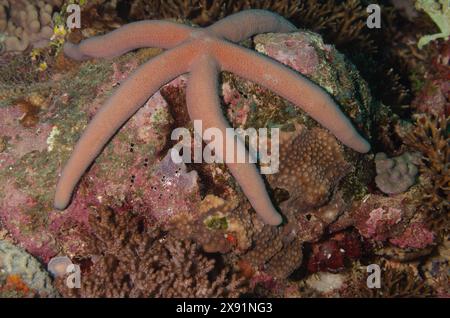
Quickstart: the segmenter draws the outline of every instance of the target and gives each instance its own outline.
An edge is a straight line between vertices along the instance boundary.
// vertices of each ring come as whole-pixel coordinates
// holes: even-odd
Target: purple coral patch
[[[427,247],[429,245],[433,244],[434,240],[434,234],[426,228],[424,224],[420,222],[415,222],[410,224],[406,230],[399,236],[390,239],[389,241],[393,244],[402,248],[417,248],[419,249]]]

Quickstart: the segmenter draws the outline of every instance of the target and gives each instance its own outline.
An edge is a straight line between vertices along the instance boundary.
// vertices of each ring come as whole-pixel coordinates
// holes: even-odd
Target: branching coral
[[[366,21],[367,17],[366,6],[359,0],[342,1],[337,5],[335,1],[327,1],[323,2],[313,1],[301,1],[295,16],[292,18],[294,22],[298,21],[299,25],[306,27],[325,35],[326,39],[333,42],[337,46],[341,48],[345,46],[349,47],[357,45],[366,52],[372,52],[376,49],[369,33],[365,32],[367,30]]]
[[[175,18],[188,19],[194,23],[200,25],[207,25],[214,21],[223,17],[225,12],[229,11],[233,1],[190,0],[150,1],[144,1],[140,0],[132,2],[129,12],[129,17],[138,20],[142,19],[163,18]]]
[[[139,20],[145,18],[176,18],[187,19],[201,26],[205,26],[228,15],[248,9],[260,9],[275,12],[301,26],[327,35],[327,39],[332,41],[339,46],[355,42],[362,44],[368,49],[374,50],[373,43],[368,34],[364,33],[367,14],[360,0],[350,0],[337,5],[335,1],[329,0],[323,2],[298,0],[286,1],[233,0],[229,1],[219,0],[215,1],[207,0],[176,0],[166,1],[156,0],[149,3],[144,1],[137,1],[132,4],[129,14],[130,18]]]
[[[57,281],[57,287],[64,296],[81,297],[236,297],[245,291],[244,280],[238,277],[227,267],[222,267],[213,259],[209,259],[199,251],[199,246],[187,240],[179,240],[169,236],[165,237],[158,231],[150,232],[144,229],[142,220],[130,212],[116,213],[109,209],[102,209],[89,217],[93,233],[90,243],[97,256],[92,258],[92,264],[82,271],[82,285],[80,289],[68,289],[63,278]]]
[[[78,143],[62,174],[57,186],[55,197],[55,208],[64,209],[69,204],[72,192],[82,175],[116,131],[141,107],[145,100],[164,84],[183,73],[190,72],[190,81],[187,88],[187,105],[189,114],[192,120],[203,120],[203,129],[218,128],[225,137],[228,124],[222,114],[218,97],[217,77],[220,71],[225,70],[256,82],[274,91],[304,110],[321,124],[325,126],[345,144],[359,152],[367,152],[371,148],[366,140],[360,136],[351,123],[329,96],[319,87],[283,65],[263,56],[233,44],[258,33],[295,31],[295,27],[282,17],[267,11],[259,10],[248,10],[231,16],[202,30],[182,25],[161,21],[145,21],[127,25],[120,29],[104,36],[93,38],[75,45],[66,42],[65,53],[75,59],[82,60],[93,57],[112,57],[142,46],[156,46],[171,49],[144,65],[122,85],[88,126]],[[273,206],[267,193],[262,179],[254,164],[239,164],[228,160],[227,165],[258,214],[269,224],[276,225],[281,223],[282,219]],[[222,156],[232,148],[245,149],[241,139],[230,145],[223,144],[224,153],[215,155]]]
[[[43,43],[47,43],[53,33],[52,24],[52,18],[53,6],[60,6],[62,1],[58,0],[35,1],[23,0],[18,1],[2,0],[0,3],[0,32],[4,32],[5,36],[1,41],[3,51],[23,51],[31,45],[39,47]]]
[[[448,119],[444,116],[437,116],[422,114],[416,116],[416,121],[414,126],[404,137],[405,143],[411,148],[422,153],[422,163],[419,168],[422,175],[429,180],[424,180],[424,200],[427,204],[430,216],[439,215],[448,219],[448,215],[450,183],[449,162],[450,158],[448,128]]]
[[[6,58],[2,58],[0,61],[0,66],[2,71],[0,73],[0,88],[2,89],[2,93],[7,91],[3,89],[14,86],[17,90],[21,87],[29,87],[30,84],[35,82],[39,80],[39,75],[34,65],[30,61],[29,56],[23,55],[17,55]]]
[[[273,11],[285,17],[289,18],[296,9],[300,1],[289,1],[293,4],[285,4],[287,3],[274,0],[266,1],[257,1],[251,0],[239,1],[233,0],[229,1],[221,0],[171,0],[167,1],[159,0],[147,1],[143,0],[139,0],[133,2],[130,6],[127,17],[134,20],[161,18],[166,19],[174,18],[183,19],[187,19],[200,26],[206,26],[212,24],[213,22],[226,16],[247,9],[261,9]]]
[[[397,266],[398,263],[381,260],[381,288],[368,288],[367,283],[367,275],[366,266],[355,265],[350,274],[350,279],[346,283],[347,287],[341,294],[341,296],[348,297],[388,298],[428,297],[434,296],[434,291],[426,282],[423,278],[418,275],[417,270],[409,266]]]

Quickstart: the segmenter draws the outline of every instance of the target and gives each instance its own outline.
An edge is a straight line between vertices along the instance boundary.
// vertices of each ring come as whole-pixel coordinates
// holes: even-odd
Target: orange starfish
[[[165,21],[144,21],[128,24],[108,34],[88,39],[77,45],[66,43],[64,49],[65,54],[77,60],[83,60],[89,58],[114,57],[134,49],[144,47],[157,47],[169,49],[139,68],[122,84],[99,111],[83,133],[61,175],[56,190],[54,206],[58,209],[65,209],[69,203],[72,193],[80,178],[102,150],[104,146],[120,127],[162,86],[182,74],[189,73],[189,80],[186,95],[188,111],[191,120],[202,120],[204,130],[214,127],[220,129],[225,137],[228,124],[222,113],[218,92],[218,76],[220,71],[228,71],[266,87],[301,108],[317,121],[328,129],[344,144],[360,152],[368,152],[371,146],[357,132],[329,95],[318,86],[291,69],[267,57],[233,43],[241,41],[259,33],[296,31],[295,27],[281,16],[265,10],[246,10],[228,17],[206,28],[197,28]],[[253,163],[226,163],[229,169],[257,213],[267,224],[276,225],[281,223],[282,219],[270,200],[261,176]],[[242,147],[242,141],[238,141],[229,147]],[[223,147],[225,154],[228,146],[224,144]]]

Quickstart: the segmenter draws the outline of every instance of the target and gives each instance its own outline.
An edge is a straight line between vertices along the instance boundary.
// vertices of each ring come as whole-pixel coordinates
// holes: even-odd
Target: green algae
[[[433,21],[436,25],[439,28],[440,32],[435,34],[422,36],[418,42],[418,46],[420,50],[425,46],[432,41],[439,39],[447,40],[450,35],[450,4],[449,0],[416,0],[416,8],[425,11]]]
[[[224,216],[218,215],[214,215],[207,217],[204,221],[204,225],[205,223],[206,227],[212,230],[227,230],[228,228],[228,222],[226,217]]]

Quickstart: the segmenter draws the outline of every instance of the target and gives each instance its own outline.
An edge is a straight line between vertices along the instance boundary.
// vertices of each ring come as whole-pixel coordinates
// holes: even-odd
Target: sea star
[[[205,28],[197,28],[166,21],[143,21],[128,24],[108,34],[88,39],[77,45],[66,43],[64,47],[65,54],[77,60],[104,57],[111,58],[140,47],[160,47],[168,50],[147,62],[132,74],[116,91],[91,121],[76,145],[72,155],[63,170],[57,185],[54,206],[58,209],[65,209],[70,201],[73,190],[84,173],[116,131],[162,86],[182,74],[189,73],[186,97],[188,112],[191,120],[202,120],[204,130],[211,127],[219,128],[225,136],[228,124],[222,113],[218,92],[218,76],[220,71],[228,71],[266,87],[304,110],[313,118],[332,132],[341,142],[359,152],[368,152],[371,146],[357,132],[329,95],[319,87],[291,69],[267,57],[232,43],[241,41],[259,33],[296,31],[295,26],[277,14],[263,10],[246,10],[223,19]],[[254,164],[246,163],[226,163],[254,209],[267,224],[276,225],[282,223],[282,218],[272,204],[262,178]],[[232,147],[242,147],[242,141],[237,140]],[[228,148],[224,143],[223,148],[225,154]]]

